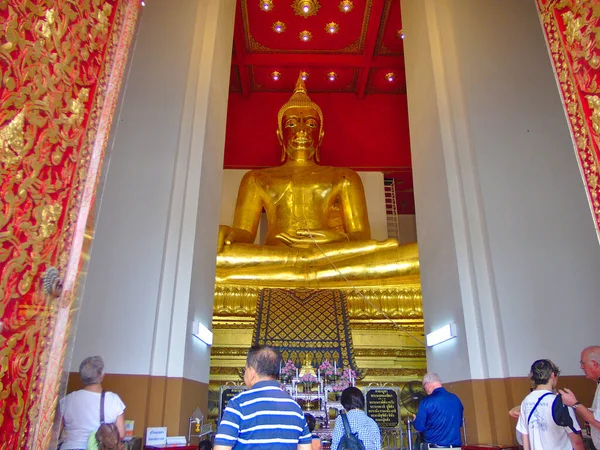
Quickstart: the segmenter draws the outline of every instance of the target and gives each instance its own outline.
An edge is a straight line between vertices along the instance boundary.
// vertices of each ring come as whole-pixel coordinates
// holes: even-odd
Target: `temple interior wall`
[[[412,154],[426,334],[447,322],[457,322],[458,338],[427,350],[428,370],[439,372],[450,388],[459,393],[465,404],[470,441],[511,442],[514,426],[505,412],[528,393],[526,375],[533,360],[550,357],[562,369],[561,386],[575,386],[587,398],[595,386],[583,379],[578,360],[582,348],[600,341],[596,318],[600,312],[598,300],[600,251],[576,158],[534,2],[489,0],[456,2],[402,1]]]
[[[187,420],[195,407],[200,406],[206,411],[210,349],[192,335],[194,324],[199,321],[210,327],[212,313],[216,244],[230,64],[235,0],[181,0],[175,9],[169,0],[157,0],[147,4],[142,13],[122,103],[115,120],[114,144],[103,170],[106,185],[97,200],[98,215],[91,257],[72,356],[69,390],[77,386],[77,365],[87,356],[98,354],[105,358],[107,388],[118,392],[127,406],[127,418],[136,420],[136,433],[141,434],[146,426],[166,425],[171,435],[187,433]]]
[[[384,240],[388,237],[383,176],[381,172],[358,172],[364,187],[372,238],[376,240]],[[238,190],[242,177],[248,170],[241,170],[225,169],[223,173],[221,210],[219,223],[231,225],[233,221]],[[402,221],[401,228],[403,232],[403,242],[416,242],[416,230],[413,225],[414,221],[414,216],[408,215]],[[266,220],[263,214],[255,243],[264,243],[266,236]]]
[[[426,332],[453,320],[458,325],[458,338],[428,351],[428,366],[461,389],[458,383],[476,379],[491,380],[525,376],[530,363],[541,356],[553,359],[567,375],[579,375],[578,354],[583,346],[598,342],[598,304],[600,252],[533,0],[473,0],[461,2],[402,1],[411,135]],[[97,226],[72,358],[72,371],[86,355],[102,354],[107,362],[107,387],[120,393],[138,430],[154,423],[182,428],[192,395],[202,403],[208,376],[208,350],[190,336],[194,321],[210,322],[220,191],[224,126],[223,112],[231,51],[234,0],[179,0],[177,9],[167,0],[153,0],[144,8],[109,166],[104,167],[105,189],[99,197]],[[489,408],[479,413],[505,431],[507,397],[497,400],[498,411]],[[465,403],[473,412],[488,387],[465,387]],[[527,390],[521,378],[518,389]]]

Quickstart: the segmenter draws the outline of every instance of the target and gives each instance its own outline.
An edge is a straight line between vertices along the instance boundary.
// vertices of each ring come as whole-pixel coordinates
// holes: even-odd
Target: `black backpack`
[[[567,406],[563,404],[561,395],[558,393],[553,401],[552,406],[552,414],[553,420],[557,426],[568,427],[575,433],[580,433],[574,427],[573,421],[569,413]],[[528,418],[528,424],[530,420],[533,413],[543,398],[549,395],[554,395],[551,393],[546,393],[540,397],[531,411]]]
[[[363,443],[358,437],[357,433],[352,433],[352,432],[346,413],[342,411],[341,415],[344,427],[345,432],[340,441],[337,450],[366,450],[366,449]]]

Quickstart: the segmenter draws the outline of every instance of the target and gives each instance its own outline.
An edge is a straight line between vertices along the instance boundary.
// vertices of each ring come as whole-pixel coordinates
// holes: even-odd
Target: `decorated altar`
[[[293,94],[280,110],[277,119],[277,135],[281,144],[281,166],[248,171],[240,181],[232,225],[221,225],[219,230],[213,322],[214,341],[211,353],[211,397],[208,404],[215,410],[218,386],[228,383],[239,383],[248,348],[252,345],[268,345],[278,348],[284,360],[299,370],[283,382],[284,386],[308,411],[314,411],[327,425],[329,408],[340,408],[332,393],[341,391],[339,383],[346,369],[349,384],[392,383],[399,384],[422,377],[425,370],[425,356],[417,244],[400,245],[396,239],[376,240],[372,238],[363,183],[357,173],[348,168],[321,166],[319,153],[323,132],[323,113],[309,97],[303,79],[299,78]],[[320,372],[325,361],[337,371],[332,377]],[[266,219],[267,227],[259,233],[259,224]]]

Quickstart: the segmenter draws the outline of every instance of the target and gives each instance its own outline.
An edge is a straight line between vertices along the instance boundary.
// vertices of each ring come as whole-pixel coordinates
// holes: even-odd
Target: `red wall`
[[[321,107],[324,117],[324,128],[325,134],[321,149],[321,163],[325,165],[350,167],[357,170],[369,170],[392,171],[399,168],[407,168],[411,167],[407,103],[405,95],[370,95],[360,102],[354,94],[309,94],[311,99]],[[281,153],[276,136],[278,110],[289,98],[291,94],[271,93],[254,93],[247,97],[237,93],[231,93],[229,99],[224,166],[229,169],[236,168],[252,168],[279,165]]]

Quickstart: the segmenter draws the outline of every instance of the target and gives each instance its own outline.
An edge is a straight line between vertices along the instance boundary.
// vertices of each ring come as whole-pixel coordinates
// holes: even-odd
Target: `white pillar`
[[[227,102],[235,10],[235,0],[177,0],[152,0],[144,8],[119,117],[115,118],[116,132],[109,163],[104,167],[105,188],[98,200],[99,211],[91,258],[74,347],[72,371],[86,355],[101,354],[105,359],[107,372],[112,374],[180,377],[208,384],[209,349],[192,335],[193,323],[198,320],[210,327],[212,318],[216,246],[224,146]]]
[[[554,360],[566,374],[579,375],[578,354],[583,347],[598,342],[600,334],[595,322],[600,313],[598,269],[600,254],[581,179],[534,2],[518,0],[418,1],[402,0],[412,153],[426,333],[453,320],[458,326],[458,338],[428,350],[428,369],[439,372],[446,381],[525,376],[533,360],[544,357]]]

